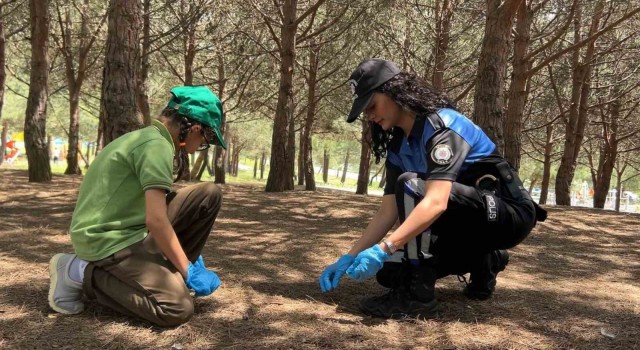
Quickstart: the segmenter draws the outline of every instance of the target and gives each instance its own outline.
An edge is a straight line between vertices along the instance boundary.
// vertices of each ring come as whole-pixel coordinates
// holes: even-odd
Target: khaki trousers
[[[180,325],[188,321],[194,312],[193,299],[181,275],[169,260],[163,257],[150,235],[144,240],[134,244],[102,260],[89,263],[85,270],[83,286],[84,292],[90,299],[95,299],[100,304],[127,315],[141,318],[159,326],[168,327]],[[170,192],[167,196],[168,216],[185,253],[190,261],[195,261],[201,253],[221,206],[222,195],[218,186],[212,183],[201,183]]]

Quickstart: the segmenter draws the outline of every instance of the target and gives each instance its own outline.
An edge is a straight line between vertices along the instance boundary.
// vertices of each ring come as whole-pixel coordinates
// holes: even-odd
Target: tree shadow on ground
[[[169,348],[176,342],[188,348],[310,348],[361,349],[376,347],[400,348],[636,348],[640,346],[635,330],[640,318],[640,287],[638,281],[640,245],[637,238],[640,216],[571,208],[549,208],[550,219],[536,228],[523,244],[512,250],[511,264],[499,277],[499,285],[494,298],[484,302],[467,301],[460,292],[462,287],[453,277],[440,280],[437,285],[437,296],[444,308],[440,318],[428,321],[372,319],[361,314],[356,307],[360,298],[385,292],[372,280],[358,284],[345,278],[336,292],[322,294],[317,281],[323,268],[345,252],[374,214],[380,199],[333,191],[266,193],[256,186],[222,185],[225,196],[222,210],[203,253],[206,263],[218,271],[224,285],[210,297],[196,299],[196,313],[189,324],[172,329],[159,329],[146,322],[131,319],[89,302],[85,311],[78,316],[66,317],[49,310],[46,299],[48,287],[48,260],[55,252],[72,251],[67,231],[79,182],[78,177],[54,177],[52,184],[28,184],[25,172],[1,170],[0,175],[0,276],[0,347],[19,348],[104,348],[108,349]],[[614,335],[613,340],[601,334],[602,328]]]

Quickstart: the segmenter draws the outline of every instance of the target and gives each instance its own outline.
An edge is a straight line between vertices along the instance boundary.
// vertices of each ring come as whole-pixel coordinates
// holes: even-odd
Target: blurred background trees
[[[1,164],[9,153],[6,145],[15,138],[27,154],[30,181],[51,181],[51,164],[64,163],[64,174],[80,174],[102,147],[121,134],[149,124],[167,102],[170,88],[177,85],[207,85],[222,99],[225,111],[223,130],[229,149],[217,148],[194,155],[191,168],[176,176],[185,181],[212,180],[221,184],[245,170],[268,191],[294,190],[295,184],[311,191],[337,177],[340,182],[352,180],[357,194],[378,188],[385,171],[370,157],[368,124],[344,122],[351,100],[346,81],[352,69],[366,57],[383,57],[418,75],[456,101],[458,109],[483,127],[522,176],[537,201],[571,206],[584,201],[585,191],[592,206],[603,208],[613,197],[618,203],[626,191],[639,190],[640,116],[640,72],[638,68],[640,1],[515,0],[499,1],[443,0],[375,1],[285,0],[276,2],[200,0],[192,1],[2,0],[0,6],[0,87]]]

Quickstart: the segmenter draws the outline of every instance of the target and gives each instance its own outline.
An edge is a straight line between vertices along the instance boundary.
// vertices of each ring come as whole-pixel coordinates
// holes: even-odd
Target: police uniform
[[[523,186],[515,171],[498,153],[495,145],[480,128],[459,112],[445,107],[430,115],[418,115],[409,136],[405,136],[401,128],[395,128],[388,146],[386,163],[387,179],[384,194],[395,194],[401,224],[424,195],[424,180],[448,180],[453,182],[446,211],[426,230],[407,243],[404,248],[395,253],[377,276],[381,284],[392,287],[384,276],[396,275],[397,269],[393,263],[408,261],[415,265],[424,264],[426,260],[436,265],[438,277],[473,271],[474,264],[481,264],[492,251],[514,247],[528,235],[538,220],[544,220],[546,212],[535,204]]]
[[[385,195],[395,194],[400,224],[425,196],[425,180],[443,180],[452,182],[447,208],[426,231],[419,234],[385,260],[376,276],[379,283],[391,289],[387,294],[363,299],[360,304],[361,310],[369,315],[383,317],[431,317],[437,315],[439,307],[434,294],[436,278],[452,274],[460,275],[470,272],[471,281],[463,291],[469,298],[482,299],[490,297],[495,288],[496,276],[509,263],[506,249],[517,245],[527,236],[538,220],[544,220],[546,212],[535,204],[523,186],[515,171],[497,151],[495,145],[480,128],[463,115],[451,108],[441,108],[430,114],[418,114],[408,137],[398,125],[392,131],[387,147]],[[349,78],[353,102],[346,122],[353,122],[370,104],[376,92],[385,93],[381,87],[402,73],[394,63],[383,59],[374,58],[365,60],[358,65]],[[327,280],[337,272],[339,268],[332,266],[324,273]],[[423,84],[410,74],[400,79],[414,79],[410,84]],[[432,103],[445,106],[446,98]],[[385,243],[392,253],[396,248]],[[410,91],[416,87],[404,86]]]

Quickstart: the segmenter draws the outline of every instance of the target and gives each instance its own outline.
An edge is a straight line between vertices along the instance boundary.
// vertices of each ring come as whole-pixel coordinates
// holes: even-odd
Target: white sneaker
[[[49,264],[50,286],[48,297],[49,305],[53,310],[63,314],[78,314],[84,310],[84,304],[82,300],[83,293],[82,284],[74,281],[69,276],[69,267],[71,263],[76,256],[75,254],[70,254],[58,253],[52,257]]]

